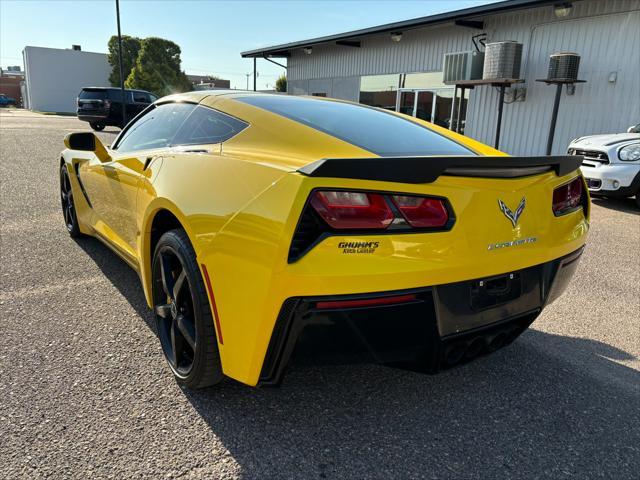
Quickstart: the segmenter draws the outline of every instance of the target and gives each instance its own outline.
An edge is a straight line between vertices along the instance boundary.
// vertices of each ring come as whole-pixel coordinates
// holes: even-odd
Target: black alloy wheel
[[[173,230],[164,234],[158,242],[153,261],[153,288],[154,308],[158,336],[165,356],[178,382],[190,388],[199,388],[209,386],[219,382],[223,377],[222,373],[214,324],[202,278],[196,262],[195,253],[185,232],[181,230]]]
[[[61,166],[60,171],[60,189],[61,203],[65,224],[69,234],[73,237],[77,237],[81,235],[78,224],[73,196],[73,192],[67,167],[66,164]]]

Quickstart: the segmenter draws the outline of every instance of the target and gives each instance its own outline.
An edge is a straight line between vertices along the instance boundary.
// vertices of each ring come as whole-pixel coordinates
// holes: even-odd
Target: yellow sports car
[[[71,236],[92,235],[102,241],[139,273],[148,305],[155,310],[159,339],[171,369],[181,384],[194,389],[214,384],[227,376],[251,385],[279,384],[291,359],[304,352],[339,353],[339,358],[356,358],[433,373],[497,349],[514,340],[563,291],[576,268],[589,229],[589,197],[579,170],[579,156],[512,157],[468,138],[412,117],[343,101],[231,91],[202,91],[163,97],[138,115],[108,148],[90,131],[68,134],[60,163],[61,199],[66,226]]]

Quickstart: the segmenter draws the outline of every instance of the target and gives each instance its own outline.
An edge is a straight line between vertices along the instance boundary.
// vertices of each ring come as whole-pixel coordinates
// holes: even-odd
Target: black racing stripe
[[[631,142],[635,140],[637,141],[640,140],[640,137],[635,138],[631,138],[627,137],[625,138],[613,141],[609,143],[603,144],[606,146],[611,146],[626,142]]]

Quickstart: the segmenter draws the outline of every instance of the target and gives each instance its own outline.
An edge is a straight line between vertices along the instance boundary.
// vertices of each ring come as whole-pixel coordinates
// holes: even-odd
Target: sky
[[[356,0],[222,1],[202,0],[182,1],[120,0],[122,33],[138,37],[159,36],[176,42],[182,49],[182,68],[187,74],[214,75],[231,80],[231,88],[247,88],[247,73],[252,72],[252,59],[241,59],[240,52],[257,48],[295,41],[490,3],[497,0]],[[0,66],[22,65],[22,50],[26,45],[59,48],[70,48],[72,44],[80,44],[84,51],[107,53],[107,41],[116,31],[115,0],[78,0],[72,1],[0,0]],[[258,60],[258,89],[273,88],[275,81],[285,70],[264,60]]]

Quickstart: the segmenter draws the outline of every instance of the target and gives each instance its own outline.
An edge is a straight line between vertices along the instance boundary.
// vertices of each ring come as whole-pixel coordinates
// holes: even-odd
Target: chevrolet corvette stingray
[[[92,131],[68,134],[59,169],[63,217],[70,236],[93,235],[138,272],[148,305],[155,312],[158,338],[176,381],[189,388],[209,387],[227,376],[250,385],[279,384],[290,361],[305,353],[332,354],[432,373],[460,364],[509,344],[533,322],[543,308],[562,293],[576,269],[589,230],[589,199],[577,156],[516,157],[508,155],[456,133],[403,114],[337,100],[231,91],[198,91],[161,98],[144,110],[106,147]]]

